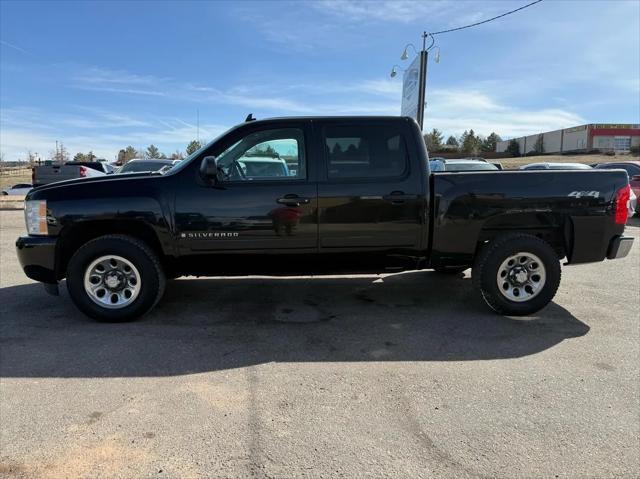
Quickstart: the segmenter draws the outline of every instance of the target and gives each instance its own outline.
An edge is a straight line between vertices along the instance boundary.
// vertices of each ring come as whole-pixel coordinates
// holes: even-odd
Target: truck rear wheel
[[[522,316],[532,314],[543,308],[553,299],[559,286],[561,277],[561,269],[558,257],[551,245],[537,237],[525,234],[513,234],[496,238],[484,246],[477,257],[472,272],[473,285],[479,290],[484,300],[492,309],[501,314],[515,316]]]
[[[73,301],[79,309],[89,316],[100,321],[111,322],[121,322],[133,320],[143,315],[155,306],[162,296],[165,286],[165,277],[157,255],[143,242],[127,235],[107,235],[95,239],[82,246],[72,257],[67,268],[67,288]]]

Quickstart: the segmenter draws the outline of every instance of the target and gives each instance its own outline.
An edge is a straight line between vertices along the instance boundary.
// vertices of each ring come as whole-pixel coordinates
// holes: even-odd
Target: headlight
[[[48,235],[47,218],[47,209],[46,200],[31,200],[25,202],[25,221],[28,234],[33,235]]]

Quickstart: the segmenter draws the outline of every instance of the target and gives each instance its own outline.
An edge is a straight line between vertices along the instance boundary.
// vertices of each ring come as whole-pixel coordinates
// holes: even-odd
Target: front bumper
[[[617,236],[612,239],[609,245],[607,256],[608,259],[617,259],[622,258],[627,256],[631,248],[634,241],[632,237]]]
[[[56,263],[56,252],[57,238],[45,236],[21,236],[16,241],[16,250],[19,262],[25,274],[30,278],[34,280],[46,283],[57,283],[55,263]]]

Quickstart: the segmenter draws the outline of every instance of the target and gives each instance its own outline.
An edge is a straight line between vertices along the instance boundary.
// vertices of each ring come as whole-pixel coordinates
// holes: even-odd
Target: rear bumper
[[[52,237],[22,236],[17,239],[16,244],[16,250],[19,262],[25,274],[30,278],[34,280],[46,283],[57,283],[55,267],[57,237]]]
[[[610,242],[607,254],[607,259],[615,259],[622,258],[627,256],[633,244],[634,240],[632,237],[616,236]]]

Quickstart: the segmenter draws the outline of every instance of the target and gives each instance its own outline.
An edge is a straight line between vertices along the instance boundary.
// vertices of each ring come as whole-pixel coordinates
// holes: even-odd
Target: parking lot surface
[[[444,278],[430,271],[381,276],[347,276],[290,278],[182,279],[170,282],[163,300],[153,312],[136,323],[99,325],[75,310],[63,286],[61,297],[52,297],[21,273],[12,244],[24,230],[22,211],[0,211],[0,477],[400,477],[552,477],[637,477],[640,461],[640,222],[634,219],[626,231],[637,238],[629,257],[622,260],[563,268],[563,281],[554,302],[532,318],[508,318],[491,313],[472,288],[469,274]]]

